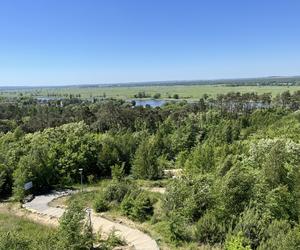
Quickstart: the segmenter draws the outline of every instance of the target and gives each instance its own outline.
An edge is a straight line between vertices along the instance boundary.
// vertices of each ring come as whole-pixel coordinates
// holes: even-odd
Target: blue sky
[[[164,80],[233,78],[277,75],[300,75],[300,1],[284,0],[202,0],[75,0],[0,0],[0,85],[35,85],[101,83]]]

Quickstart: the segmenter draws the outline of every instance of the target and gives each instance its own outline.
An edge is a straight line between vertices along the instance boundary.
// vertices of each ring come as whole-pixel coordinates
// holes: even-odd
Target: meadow
[[[48,227],[44,225],[38,224],[32,221],[22,217],[17,216],[7,212],[0,211],[0,249],[25,250],[34,249],[52,249],[53,239],[52,235],[57,231],[54,228]]]
[[[24,96],[45,97],[68,97],[71,95],[75,97],[79,97],[84,99],[95,98],[101,98],[106,97],[106,98],[129,99],[134,98],[134,96],[140,92],[144,92],[147,96],[152,97],[157,93],[161,94],[160,99],[171,99],[176,93],[180,99],[200,99],[205,93],[210,97],[215,97],[219,94],[225,94],[231,92],[241,92],[239,93],[255,92],[259,94],[267,93],[271,93],[273,97],[280,93],[288,90],[292,93],[296,91],[300,90],[300,86],[237,86],[219,85],[215,85],[191,85],[149,86],[118,86],[120,85],[101,87],[79,87],[75,86],[69,87],[45,88],[22,88],[6,90],[4,89],[0,90],[0,96],[7,97],[14,97],[22,95]]]
[[[29,237],[29,239],[33,235],[40,235],[38,236],[43,237],[47,238],[50,234],[54,232],[54,228],[43,226],[45,225],[38,224],[25,218],[19,217],[15,215],[5,212],[1,211],[3,212],[0,212],[0,234],[10,232],[17,232],[21,233],[25,236]]]

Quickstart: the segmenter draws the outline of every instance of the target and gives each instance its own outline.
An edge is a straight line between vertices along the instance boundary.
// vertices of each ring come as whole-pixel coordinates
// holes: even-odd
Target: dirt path
[[[127,226],[104,218],[92,213],[91,217],[92,219],[93,228],[95,232],[101,230],[101,232],[106,234],[110,233],[113,229],[117,230],[117,234],[125,240],[133,249],[140,250],[158,250],[159,248],[155,240],[146,234],[136,229],[131,228]],[[64,208],[54,207],[50,207],[48,204],[54,199],[68,195],[70,195],[70,191],[65,192],[54,192],[47,195],[43,195],[37,196],[32,201],[27,203],[22,206],[30,211],[35,213],[42,217],[46,216],[53,220],[60,218],[64,212]]]
[[[28,219],[36,223],[38,223],[47,226],[56,227],[59,225],[58,218],[50,218],[50,216],[43,215],[39,215],[35,213],[30,212],[24,209],[21,209],[19,205],[16,204],[12,205],[5,203],[0,203],[0,213],[5,213],[20,217],[26,219]]]

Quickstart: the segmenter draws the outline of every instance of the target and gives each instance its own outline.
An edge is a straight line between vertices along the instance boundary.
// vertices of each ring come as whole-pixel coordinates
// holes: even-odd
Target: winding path
[[[140,250],[160,250],[155,240],[146,234],[136,229],[134,229],[116,222],[111,221],[102,217],[96,215],[92,212],[91,216],[93,228],[95,232],[100,230],[104,233],[108,233],[115,229],[117,234],[124,239],[133,249]],[[23,207],[30,211],[44,216],[48,216],[51,218],[60,218],[63,214],[65,210],[62,208],[55,207],[51,207],[47,204],[55,199],[63,196],[70,195],[71,192],[65,191],[63,192],[53,192],[49,194],[45,195],[36,196],[33,200],[29,202],[24,204]]]

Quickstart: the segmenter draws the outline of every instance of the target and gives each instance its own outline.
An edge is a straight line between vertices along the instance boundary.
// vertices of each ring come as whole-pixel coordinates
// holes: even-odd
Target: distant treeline
[[[167,81],[139,82],[122,83],[100,84],[94,84],[70,85],[66,86],[66,85],[51,86],[41,87],[43,86],[35,87],[0,87],[0,92],[8,92],[12,93],[21,92],[41,91],[43,89],[49,89],[49,92],[53,89],[78,88],[85,88],[118,87],[136,87],[159,86],[176,86],[181,85],[185,86],[194,85],[215,85],[238,86],[300,86],[300,76],[293,76],[291,77],[272,77],[250,78],[227,79],[205,80],[189,80]]]
[[[225,113],[249,113],[256,109],[261,109],[275,107],[287,108],[291,110],[297,110],[300,106],[300,91],[296,91],[292,95],[288,90],[272,98],[268,93],[259,95],[255,93],[246,93],[242,94],[238,92],[219,95],[214,99],[204,94],[202,98],[192,103],[183,100],[179,102],[167,102],[163,107],[152,108],[149,106],[145,108],[139,106],[135,107],[135,103],[122,100],[107,99],[101,100],[95,98],[90,101],[78,99],[72,96],[68,99],[56,100],[51,99],[42,101],[32,98],[25,97],[15,98],[0,98],[0,132],[6,133],[19,127],[26,133],[42,130],[46,128],[59,126],[66,123],[83,121],[91,127],[94,131],[103,132],[112,129],[117,129],[121,128],[135,130],[135,126],[141,122],[150,130],[155,130],[159,123],[172,113],[179,115],[202,111],[212,110],[220,110]]]

